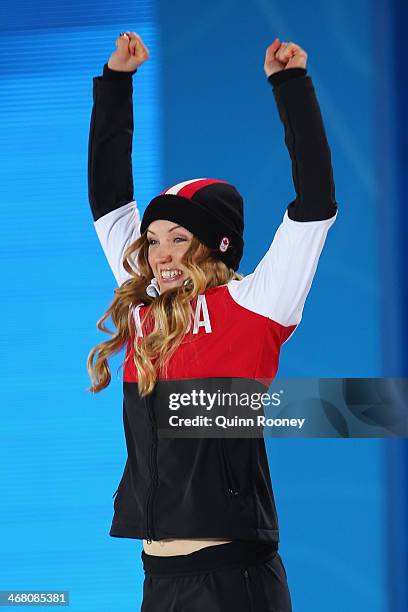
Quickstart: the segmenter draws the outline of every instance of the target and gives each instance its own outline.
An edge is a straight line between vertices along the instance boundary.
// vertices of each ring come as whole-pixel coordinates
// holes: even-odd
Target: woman
[[[289,204],[269,250],[252,274],[242,278],[237,272],[243,249],[243,200],[236,188],[226,181],[204,178],[185,181],[165,190],[148,204],[141,221],[134,199],[131,161],[133,128],[132,76],[150,54],[136,32],[126,32],[117,39],[117,48],[104,67],[103,76],[94,78],[94,98],[89,139],[89,197],[98,236],[118,284],[113,302],[97,326],[107,332],[104,321],[111,317],[116,330],[110,339],[94,348],[87,359],[94,393],[110,384],[109,357],[124,347],[126,351],[123,376],[124,400],[123,417],[128,457],[116,495],[110,536],[143,539],[142,561],[145,570],[142,612],[181,611],[291,611],[286,573],[278,551],[279,528],[263,438],[180,437],[159,435],[169,409],[169,397],[192,393],[237,389],[265,392],[277,371],[280,348],[298,326],[328,230],[338,215],[329,148],[311,77],[306,75],[307,53],[294,43],[280,43],[278,38],[267,48],[264,67],[285,131],[285,140],[291,159],[296,199]]]

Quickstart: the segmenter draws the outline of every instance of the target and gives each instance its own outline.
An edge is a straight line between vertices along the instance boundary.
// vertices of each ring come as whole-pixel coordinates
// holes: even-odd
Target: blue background
[[[290,161],[272,92],[263,71],[265,50],[275,37],[301,45],[308,53],[308,71],[316,88],[331,148],[339,216],[328,237],[300,327],[282,350],[279,377],[374,377],[407,375],[406,321],[403,317],[408,283],[403,248],[408,215],[401,195],[406,192],[407,125],[404,116],[408,79],[401,52],[407,10],[402,2],[334,1],[291,2],[212,0],[202,3],[111,2],[29,3],[20,0],[0,9],[0,192],[2,215],[0,247],[2,267],[1,422],[0,589],[70,590],[73,611],[137,610],[142,597],[141,541],[109,538],[114,493],[125,463],[119,356],[112,360],[113,381],[108,389],[95,396],[89,395],[86,362],[89,349],[106,337],[96,330],[96,322],[110,304],[115,284],[94,231],[87,199],[87,147],[92,98],[92,77],[100,75],[121,30],[136,30],[149,48],[150,57],[134,78],[135,130],[133,152],[135,196],[142,211],[153,196],[178,181],[204,176],[229,180],[242,192],[246,205],[246,250],[240,271],[250,273],[267,249],[289,203],[294,196]],[[407,564],[406,508],[407,452],[404,440],[266,440],[281,526],[281,550],[296,611],[400,612],[408,607],[404,574]]]

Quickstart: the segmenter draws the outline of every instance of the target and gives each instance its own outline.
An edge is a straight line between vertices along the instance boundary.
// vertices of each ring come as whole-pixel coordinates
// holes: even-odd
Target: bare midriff
[[[148,544],[146,540],[143,540],[143,549],[146,554],[158,556],[169,556],[190,554],[203,548],[226,543],[231,542],[230,540],[203,538],[201,539],[181,539],[154,541]]]

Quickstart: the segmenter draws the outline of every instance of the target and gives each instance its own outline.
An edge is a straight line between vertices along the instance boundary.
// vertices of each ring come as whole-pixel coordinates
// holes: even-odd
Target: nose
[[[164,263],[168,263],[172,261],[172,257],[171,254],[166,246],[165,247],[164,245],[159,247],[159,249],[157,253],[157,263],[164,264]]]

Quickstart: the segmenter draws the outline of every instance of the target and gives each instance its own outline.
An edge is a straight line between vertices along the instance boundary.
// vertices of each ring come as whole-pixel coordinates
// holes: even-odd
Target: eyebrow
[[[169,230],[168,231],[168,232],[172,232],[174,230],[178,228],[180,228],[183,226],[178,225],[176,226],[175,226]],[[152,234],[155,235],[157,235],[154,232],[149,229],[148,228],[147,232]]]

